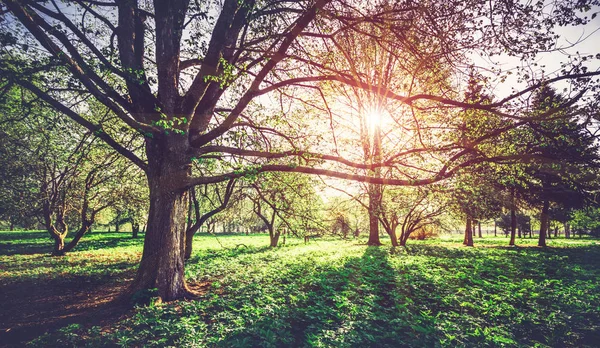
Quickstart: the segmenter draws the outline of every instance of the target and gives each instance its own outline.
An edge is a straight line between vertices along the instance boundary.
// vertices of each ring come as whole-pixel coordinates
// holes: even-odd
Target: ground
[[[30,346],[132,346],[313,347],[484,346],[593,347],[600,341],[600,243],[592,239],[551,239],[549,248],[534,247],[535,240],[519,240],[520,247],[507,247],[508,239],[489,237],[475,240],[476,248],[463,248],[457,235],[433,241],[410,241],[408,248],[368,247],[360,240],[316,239],[305,245],[300,239],[288,238],[287,245],[274,250],[269,248],[267,235],[235,236],[198,236],[195,241],[195,252],[186,269],[186,277],[201,296],[199,300],[160,304],[153,303],[152,292],[137,295],[138,301],[149,305],[132,308],[131,302],[119,300],[118,295],[131,280],[141,253],[142,239],[133,239],[126,233],[93,233],[76,250],[65,257],[49,257],[51,243],[46,234],[39,232],[0,232],[0,346],[21,346],[30,341]]]

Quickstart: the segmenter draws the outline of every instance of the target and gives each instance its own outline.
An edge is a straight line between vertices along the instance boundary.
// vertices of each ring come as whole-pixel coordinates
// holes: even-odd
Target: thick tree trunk
[[[473,241],[473,236],[472,221],[470,217],[467,217],[466,222],[465,235],[463,244],[466,246],[474,246]]]
[[[373,184],[369,184],[369,237],[367,245],[374,246],[378,246],[382,245],[380,241],[379,234],[379,220],[378,215],[381,208],[381,197],[378,185]]]
[[[565,238],[569,239],[571,235],[570,230],[570,226],[569,222],[565,222],[564,225],[565,234]]]
[[[157,288],[159,295],[164,301],[168,301],[185,297],[189,294],[184,277],[184,262],[183,247],[185,236],[185,213],[187,209],[187,202],[186,191],[181,192],[155,193],[150,193],[150,207],[147,231],[145,235],[143,255],[133,287],[134,291],[145,289]]]
[[[273,248],[278,246],[278,242],[281,234],[278,230],[278,232],[274,232],[271,228],[270,231],[270,247],[272,247]]]
[[[173,144],[161,144],[159,140],[147,140],[148,169],[147,174],[149,184],[150,204],[147,228],[144,241],[144,248],[139,268],[135,279],[130,289],[129,294],[146,289],[157,288],[159,297],[164,301],[169,301],[189,297],[191,294],[186,285],[184,276],[185,220],[188,207],[188,191],[185,186],[186,180],[190,174],[189,160],[185,158],[185,148],[172,137]]]
[[[52,237],[54,240],[54,245],[52,255],[55,256],[60,256],[64,255],[64,250],[63,252],[65,239],[66,234],[55,233],[51,233]]]
[[[379,221],[376,215],[370,211],[369,214],[369,238],[367,244],[371,246],[377,246],[381,245],[380,239],[379,236]]]
[[[120,213],[118,213],[116,218],[115,221],[115,231],[116,233],[120,233]]]
[[[517,228],[517,224],[516,213],[514,207],[515,206],[511,207],[511,235],[509,244],[510,246],[514,246],[515,244],[515,236]]]
[[[137,237],[138,239],[139,231],[139,224],[135,222],[132,221],[132,238],[136,239]]]
[[[549,200],[548,202],[547,200],[543,202],[543,205],[540,217],[540,231],[539,235],[538,246],[543,246],[543,247],[547,246],[546,243],[546,237],[548,228],[549,220],[548,212],[549,210]]]

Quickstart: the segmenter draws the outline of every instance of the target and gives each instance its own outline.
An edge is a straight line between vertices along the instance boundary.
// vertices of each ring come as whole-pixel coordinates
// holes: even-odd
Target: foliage
[[[516,216],[517,227],[521,232],[526,234],[531,232],[532,228],[531,223],[531,217],[525,214],[517,213]],[[502,214],[499,220],[496,220],[497,226],[499,228],[506,234],[510,233],[511,225],[511,214]]]
[[[277,246],[279,237],[284,229],[297,236],[302,236],[312,234],[320,234],[323,229],[323,218],[321,212],[322,203],[320,198],[316,193],[317,183],[315,179],[302,174],[290,173],[265,173],[260,175],[248,184],[246,196],[253,203],[253,211],[262,221],[269,232],[272,247]]]
[[[570,221],[573,228],[573,231],[579,234],[588,234],[596,237],[600,237],[600,208],[594,207],[588,207],[588,208],[579,210],[575,210],[572,214],[572,218]]]
[[[467,346],[542,346],[593,347],[598,342],[597,325],[600,320],[600,249],[595,239],[566,240],[553,238],[555,249],[532,248],[533,240],[524,241],[524,247],[504,248],[505,239],[487,237],[479,243],[486,247],[468,249],[458,246],[461,240],[452,238],[414,243],[403,249],[368,247],[345,241],[326,239],[304,245],[301,239],[291,239],[285,247],[270,249],[264,246],[264,235],[214,237],[198,234],[194,252],[185,274],[191,282],[209,282],[207,290],[198,301],[183,301],[139,307],[127,319],[113,323],[102,329],[85,327],[84,323],[52,332],[32,342],[32,347],[62,342],[67,347],[100,346],[207,346],[240,347],[258,346],[371,347],[421,346],[442,347]],[[139,253],[141,246],[139,241],[121,238],[116,234],[93,234],[99,243],[116,243],[103,250],[73,252],[70,256],[74,261],[50,259],[61,264],[67,275],[80,272],[70,263],[85,256],[94,261],[97,276],[122,271],[118,260],[102,257],[109,254],[120,255],[125,251]],[[1,260],[8,272],[2,272],[2,285],[9,278],[14,281],[30,281],[32,276],[61,277],[59,273],[40,274],[45,260],[26,255],[3,255]],[[1,232],[2,243],[13,242],[23,253],[40,235],[32,234],[33,239],[25,239],[26,233]],[[19,267],[10,266],[15,259],[21,259]],[[21,268],[17,280],[11,274]],[[242,242],[247,248],[233,248]],[[134,262],[130,261],[127,269],[132,269]]]

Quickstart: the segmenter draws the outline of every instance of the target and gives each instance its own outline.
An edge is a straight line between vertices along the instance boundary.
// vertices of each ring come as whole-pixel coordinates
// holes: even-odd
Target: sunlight
[[[367,125],[370,133],[373,133],[376,129],[381,127],[382,123],[382,111],[378,108],[374,107],[368,109],[364,116]]]

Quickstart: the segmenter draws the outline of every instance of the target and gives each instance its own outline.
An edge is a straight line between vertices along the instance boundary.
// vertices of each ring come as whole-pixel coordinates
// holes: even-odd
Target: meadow
[[[133,239],[126,233],[92,233],[72,252],[63,257],[51,257],[48,235],[41,232],[0,232],[0,326],[0,346],[48,346],[79,347],[91,346],[150,347],[464,347],[591,347],[600,345],[600,241],[592,239],[550,239],[548,248],[535,247],[535,240],[520,239],[517,247],[507,247],[508,239],[489,237],[475,240],[475,248],[463,247],[459,236],[425,241],[409,241],[407,248],[367,247],[363,240],[315,239],[306,244],[300,239],[288,238],[284,246],[269,249],[267,235],[198,235],[194,242],[195,252],[185,268],[190,287],[200,294],[197,300],[160,304],[152,291],[136,294],[131,303],[116,300],[133,276],[141,253],[143,238]]]

